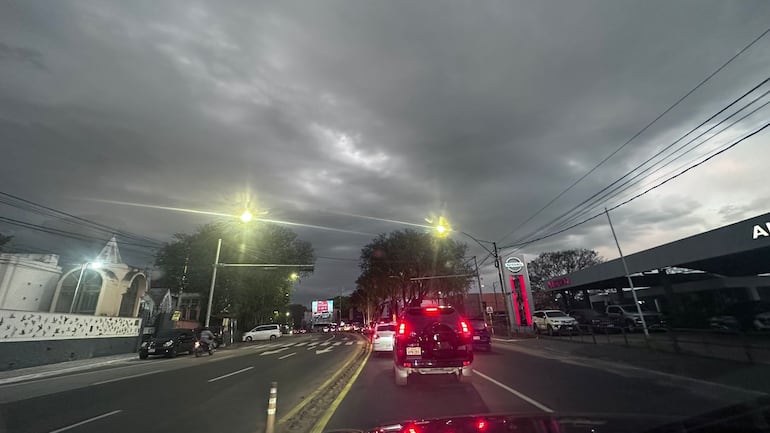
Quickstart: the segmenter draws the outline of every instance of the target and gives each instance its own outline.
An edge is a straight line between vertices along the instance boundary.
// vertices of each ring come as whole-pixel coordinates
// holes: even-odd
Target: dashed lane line
[[[294,355],[296,355],[296,352],[293,352],[282,356],[278,358],[280,360],[285,359]]]
[[[548,407],[541,403],[510,387],[484,374],[477,370],[474,370],[474,374],[479,376],[502,388],[543,411],[549,413],[553,413],[554,411]]]
[[[94,421],[108,417],[122,412],[122,410],[116,410],[109,412],[87,419],[68,426],[53,430],[49,433],[58,433],[66,431]]]
[[[162,370],[157,370],[126,376],[95,382],[90,385],[99,385],[109,383],[140,377],[154,374],[162,372],[167,370],[161,369]]]
[[[237,374],[250,370],[254,368],[255,367],[251,366],[224,375],[210,379],[208,381],[209,383],[217,381]]]

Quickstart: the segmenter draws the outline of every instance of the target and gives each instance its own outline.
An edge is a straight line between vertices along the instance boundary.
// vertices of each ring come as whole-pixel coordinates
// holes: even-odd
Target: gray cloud
[[[78,2],[49,4],[21,3],[0,6],[0,144],[5,162],[0,178],[4,190],[159,239],[210,221],[208,217],[105,204],[91,198],[231,212],[248,196],[255,205],[269,208],[272,218],[374,234],[405,226],[344,215],[351,214],[418,223],[431,214],[446,214],[457,228],[492,241],[517,228],[504,244],[525,236],[595,192],[764,77],[770,58],[770,43],[763,41],[617,156],[529,224],[518,225],[662,111],[764,29],[770,6],[765,2],[635,2],[627,1],[439,3],[389,2],[231,2],[214,6],[205,2]],[[710,166],[732,175],[714,178],[705,167],[616,212],[618,227],[630,249],[644,248],[761,211],[761,193],[734,194],[736,187],[761,183],[767,136],[760,136]],[[301,284],[296,298],[302,302],[352,289],[357,270],[353,260],[369,237],[297,227],[299,234],[312,242],[321,257],[315,275]],[[613,254],[604,221],[598,220],[526,248],[528,253],[566,246],[598,247],[608,258]]]

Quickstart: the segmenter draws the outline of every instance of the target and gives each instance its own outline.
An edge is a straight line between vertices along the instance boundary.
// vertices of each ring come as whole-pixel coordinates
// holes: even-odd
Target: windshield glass
[[[181,334],[177,331],[168,330],[166,331],[162,331],[157,334],[155,337],[161,339],[166,338],[170,339],[176,337]]]
[[[558,317],[568,317],[566,314],[560,311],[549,311],[545,313],[547,317],[555,318]]]
[[[486,422],[495,412],[555,417],[532,425],[553,430],[566,413],[565,429],[616,430],[605,420],[583,422],[583,416],[622,417],[620,430],[654,428],[633,417],[690,419],[712,410],[719,421],[733,417],[733,403],[753,403],[760,412],[770,391],[770,0],[272,0],[0,0],[0,433],[176,432],[283,433],[366,431],[376,423],[473,414],[472,424],[442,424],[443,433],[499,433]],[[378,433],[435,433],[418,422]],[[200,343],[203,327],[215,334]]]

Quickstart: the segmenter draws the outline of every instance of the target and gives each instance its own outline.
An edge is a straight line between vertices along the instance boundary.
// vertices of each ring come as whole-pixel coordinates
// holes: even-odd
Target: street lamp
[[[245,209],[239,218],[243,223],[247,223],[253,220],[253,214],[247,209]]]
[[[461,234],[469,238],[475,242],[491,255],[493,256],[495,266],[497,270],[499,280],[504,297],[505,295],[502,268],[500,260],[499,253],[496,242],[483,240],[477,238],[463,231],[457,231]],[[431,219],[426,219],[427,223],[434,224],[433,229],[434,229],[437,237],[442,238],[447,237],[452,230],[447,220],[442,216],[434,223]],[[505,301],[506,313],[507,335],[510,335],[512,328],[508,303]]]

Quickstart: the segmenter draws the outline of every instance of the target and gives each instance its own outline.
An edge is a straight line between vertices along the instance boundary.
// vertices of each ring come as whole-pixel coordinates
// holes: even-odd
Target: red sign
[[[319,313],[328,312],[329,310],[329,305],[328,301],[317,301],[316,312]]]
[[[547,284],[548,288],[555,288],[564,286],[569,285],[571,284],[570,279],[566,277],[562,278],[548,281]]]

